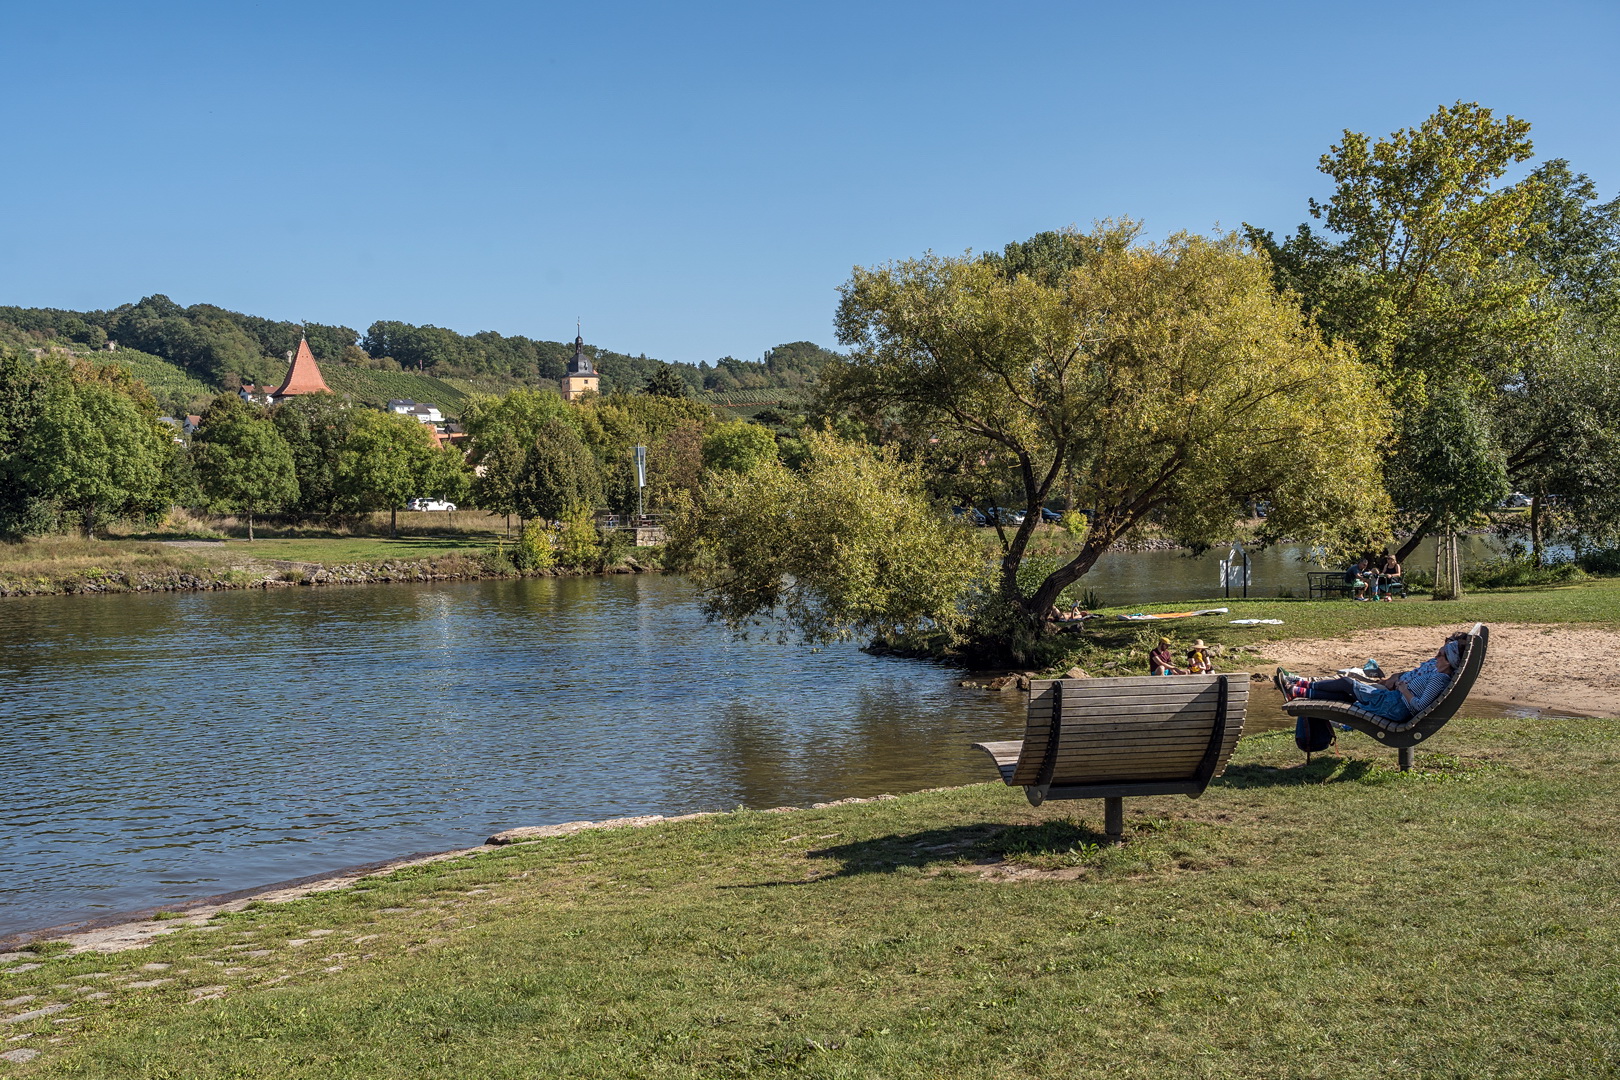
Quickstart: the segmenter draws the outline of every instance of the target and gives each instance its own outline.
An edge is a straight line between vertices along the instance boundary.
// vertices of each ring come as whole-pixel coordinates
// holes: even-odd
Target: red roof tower
[[[271,395],[276,399],[298,395],[321,392],[331,392],[324,380],[305,338],[302,335],[284,383]]]

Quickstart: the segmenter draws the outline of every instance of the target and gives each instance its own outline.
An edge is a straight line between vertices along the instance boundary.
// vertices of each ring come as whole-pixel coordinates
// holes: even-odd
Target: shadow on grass
[[[1108,842],[1101,829],[1101,808],[1098,804],[1098,830],[1067,820],[1017,825],[982,823],[885,836],[807,851],[812,860],[835,860],[839,865],[835,870],[804,879],[782,880],[723,886],[728,889],[744,889],[798,886],[829,878],[902,871],[936,869],[968,863],[987,864],[1013,859],[1046,856],[1065,856],[1099,849]]]
[[[1330,754],[1317,754],[1310,762],[1284,768],[1267,765],[1243,765],[1229,766],[1222,777],[1212,781],[1211,787],[1225,787],[1238,789],[1348,782],[1362,779],[1373,769],[1373,763],[1360,759],[1349,759]]]

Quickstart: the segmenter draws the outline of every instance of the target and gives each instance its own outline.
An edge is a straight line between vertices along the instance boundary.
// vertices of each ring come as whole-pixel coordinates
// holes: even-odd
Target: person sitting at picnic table
[[[1392,601],[1389,588],[1391,584],[1400,584],[1402,571],[1401,565],[1393,553],[1386,553],[1378,570],[1380,579],[1381,597],[1384,601]]]
[[[1282,668],[1277,669],[1275,681],[1287,700],[1307,699],[1347,702],[1359,709],[1394,722],[1401,722],[1420,713],[1440,697],[1450,683],[1461,656],[1465,634],[1457,634],[1447,639],[1435,656],[1411,670],[1379,680],[1349,678],[1302,678]]]
[[[1365,594],[1369,584],[1367,574],[1370,567],[1370,560],[1365,555],[1346,570],[1346,582],[1352,586],[1353,599],[1360,600],[1366,599]]]
[[[1157,647],[1149,653],[1150,669],[1150,674],[1154,676],[1167,675],[1182,675],[1188,673],[1174,666],[1171,640],[1167,637],[1160,637]]]
[[[1191,674],[1205,674],[1213,672],[1213,666],[1208,647],[1202,639],[1197,639],[1187,653],[1187,672]]]

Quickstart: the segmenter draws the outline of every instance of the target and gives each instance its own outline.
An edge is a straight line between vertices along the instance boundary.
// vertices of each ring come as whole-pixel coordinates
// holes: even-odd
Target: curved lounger
[[[1468,633],[1457,675],[1442,695],[1421,713],[1398,722],[1364,711],[1348,703],[1300,699],[1284,703],[1283,710],[1290,715],[1319,718],[1345,725],[1370,735],[1383,744],[1404,751],[1433,735],[1455,715],[1477,679],[1486,656],[1488,645],[1488,627],[1477,623]],[[1407,766],[1409,758],[1403,754],[1402,765]]]
[[[1235,674],[1097,679],[1031,680],[1024,740],[973,744],[992,757],[1006,785],[1023,787],[1030,803],[1037,806],[1048,800],[1103,798],[1109,838],[1117,841],[1123,829],[1122,798],[1180,793],[1196,799],[1224,769],[1241,733],[1246,708],[1249,675]]]

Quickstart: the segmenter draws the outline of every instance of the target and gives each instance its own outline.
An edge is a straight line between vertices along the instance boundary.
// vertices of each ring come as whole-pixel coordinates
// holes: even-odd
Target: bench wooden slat
[[[1033,680],[1030,687],[1025,740],[1017,744],[980,744],[992,757],[1007,784],[1027,786],[1038,785],[1044,765],[1051,765],[1049,788],[1078,791],[1099,780],[1116,785],[1131,781],[1192,783],[1208,760],[1221,694],[1219,676],[1137,676],[1114,679]],[[1222,771],[1240,736],[1250,685],[1247,673],[1226,675],[1226,727],[1216,747],[1214,776]],[[1047,743],[1051,732],[1054,700],[1061,695],[1061,729],[1056,754],[1047,762]]]

